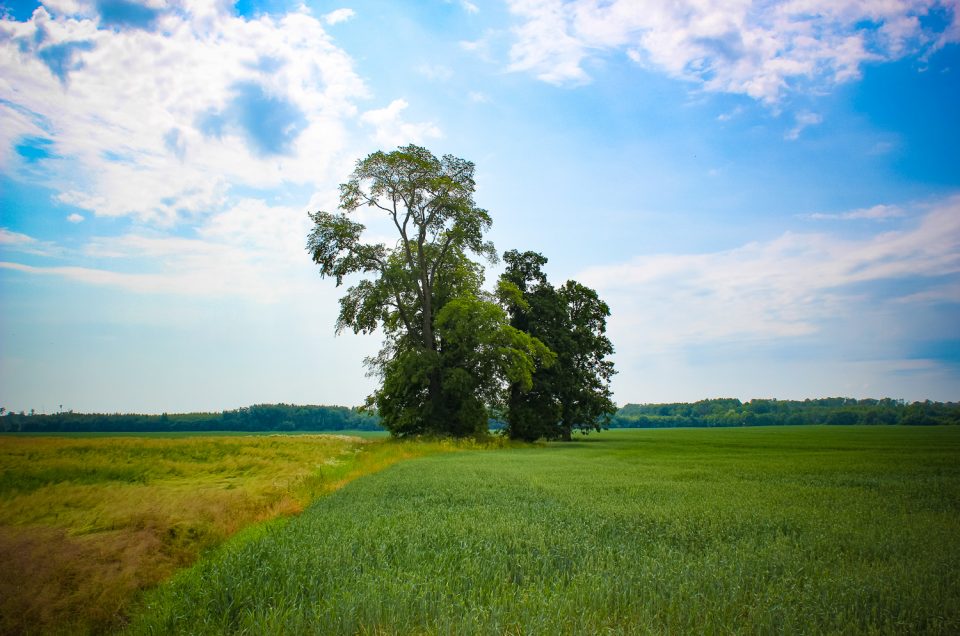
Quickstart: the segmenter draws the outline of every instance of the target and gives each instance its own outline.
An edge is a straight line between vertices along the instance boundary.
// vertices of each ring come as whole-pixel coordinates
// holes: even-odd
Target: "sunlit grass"
[[[356,477],[374,472],[402,459],[454,449],[450,443],[400,443],[340,435],[152,436],[4,436],[0,437],[0,560],[5,574],[0,579],[0,634],[25,631],[75,633],[106,630],[121,624],[126,606],[137,590],[154,585],[245,526],[255,522],[300,512],[311,500],[335,490]]]
[[[664,430],[605,433],[577,443],[479,453],[442,454],[410,461],[352,483],[286,523],[258,526],[147,596],[132,633],[500,634],[827,633],[959,633],[960,618],[960,428],[842,428],[806,427],[720,430]]]

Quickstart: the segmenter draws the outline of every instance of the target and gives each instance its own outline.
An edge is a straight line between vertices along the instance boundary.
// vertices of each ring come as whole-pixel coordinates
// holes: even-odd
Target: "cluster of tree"
[[[330,431],[353,430],[382,430],[377,418],[358,409],[338,406],[302,406],[282,404],[266,404],[215,413],[197,413],[152,415],[130,414],[90,414],[67,412],[45,415],[30,415],[10,413],[0,419],[0,432],[167,432],[190,431]]]
[[[799,401],[768,399],[756,399],[746,402],[735,399],[714,399],[688,403],[625,405],[611,420],[609,427],[637,427],[650,428],[683,426],[702,427],[829,424],[834,425],[921,425],[960,424],[960,403],[920,402],[907,403],[902,400],[880,399],[825,398]]]
[[[520,292],[507,299],[507,308],[512,326],[539,339],[556,354],[556,363],[535,371],[529,388],[515,382],[509,386],[505,416],[505,430],[512,438],[530,441],[541,438],[570,440],[573,429],[585,431],[606,427],[617,408],[611,399],[609,381],[615,371],[607,357],[613,353],[613,347],[605,332],[609,308],[594,291],[575,281],[568,281],[558,289],[550,285],[542,269],[548,259],[537,253],[511,250],[503,255],[507,266],[501,278],[501,285]]]
[[[470,256],[495,264],[498,254],[484,234],[493,223],[488,212],[474,204],[474,164],[449,155],[438,158],[424,148],[410,145],[388,153],[376,152],[358,162],[348,182],[340,185],[340,213],[310,213],[314,225],[306,246],[323,277],[333,277],[339,287],[350,274],[360,278],[341,298],[337,329],[367,334],[381,328],[386,339],[378,355],[366,361],[371,374],[380,377],[381,385],[368,399],[367,408],[380,415],[383,426],[398,436],[423,434],[480,435],[487,433],[491,415],[505,420],[511,437],[569,438],[570,430],[599,428],[614,410],[607,384],[614,368],[604,357],[613,351],[604,333],[609,310],[592,290],[572,282],[557,290],[549,286],[539,268],[547,261],[539,254],[508,252],[508,269],[493,292],[483,290],[484,268]],[[362,208],[371,208],[383,215],[397,236],[393,245],[362,240],[365,226],[347,216]]]

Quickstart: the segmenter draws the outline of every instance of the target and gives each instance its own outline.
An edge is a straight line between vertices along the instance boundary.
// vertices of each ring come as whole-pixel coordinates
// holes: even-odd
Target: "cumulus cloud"
[[[158,226],[216,212],[231,202],[231,190],[237,185],[265,189],[290,184],[325,186],[334,175],[327,168],[341,163],[348,144],[347,122],[358,115],[354,102],[368,93],[349,56],[333,44],[318,20],[303,12],[249,20],[233,15],[228,5],[188,1],[163,8],[114,0],[83,2],[49,0],[27,21],[0,20],[0,170],[17,175],[28,159],[44,168],[45,183],[59,192],[58,199],[101,216],[130,216]],[[22,149],[36,151],[28,158]]]
[[[598,289],[612,306],[611,328],[618,339],[641,351],[695,344],[786,339],[817,334],[829,320],[856,320],[859,314],[893,304],[924,302],[960,303],[960,197],[942,202],[922,212],[913,228],[871,234],[854,240],[825,233],[787,233],[771,241],[750,243],[733,250],[701,254],[665,254],[640,257],[624,264],[590,268],[577,278]],[[853,211],[848,218],[864,218],[889,211],[878,206],[874,212]]]
[[[382,146],[421,141],[441,134],[435,124],[406,122],[404,99],[362,114],[355,104],[369,95],[349,56],[332,42],[323,27],[350,18],[353,11],[343,9],[317,19],[305,11],[248,20],[233,14],[228,4],[191,0],[172,3],[144,2],[142,11],[124,0],[45,0],[28,21],[0,20],[0,170],[18,180],[42,179],[58,201],[80,208],[65,219],[71,223],[90,222],[92,217],[130,217],[121,236],[97,236],[78,248],[68,248],[0,228],[1,268],[141,293],[237,298],[258,303],[286,302],[316,294],[315,272],[303,247],[309,226],[306,210],[336,208],[336,186],[366,142],[356,137],[356,121]],[[319,192],[305,205],[285,204],[300,192]],[[22,254],[60,260],[52,262],[18,259]],[[106,227],[93,222],[91,232]]]
[[[766,103],[776,103],[794,84],[803,83],[827,86],[857,78],[864,63],[889,60],[942,47],[945,43],[960,41],[955,7],[942,5],[938,0],[894,0],[877,4],[852,0],[789,0],[771,3],[745,2],[734,0],[704,3],[691,0],[638,3],[632,0],[509,0],[510,10],[521,21],[514,31],[515,40],[510,52],[510,70],[531,72],[544,81],[559,84],[581,84],[590,80],[583,64],[588,57],[611,52],[622,52],[634,62],[701,85],[707,90],[744,94]],[[936,33],[920,19],[935,10],[953,11],[953,20]]]

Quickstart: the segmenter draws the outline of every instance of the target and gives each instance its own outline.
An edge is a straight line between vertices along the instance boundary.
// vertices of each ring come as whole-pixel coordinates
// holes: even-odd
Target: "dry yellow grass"
[[[0,633],[102,633],[123,623],[125,608],[139,590],[153,586],[241,528],[257,521],[300,512],[310,501],[362,475],[375,472],[405,458],[455,449],[452,443],[400,443],[330,435],[165,437],[0,437],[0,561],[6,574],[0,579]]]

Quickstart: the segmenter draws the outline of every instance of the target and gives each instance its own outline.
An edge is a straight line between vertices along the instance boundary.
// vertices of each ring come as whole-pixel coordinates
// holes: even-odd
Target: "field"
[[[605,432],[571,444],[433,455],[400,463],[352,483],[313,504],[301,515],[251,527],[143,598],[128,632],[135,634],[411,633],[490,634],[833,633],[960,634],[960,427],[774,427],[714,430],[688,429]]]
[[[371,443],[357,437],[337,435],[181,435],[163,434],[132,436],[78,434],[67,437],[0,435],[0,633],[49,632],[77,634],[108,631],[120,625],[129,602],[143,588],[153,586],[251,523],[300,512],[308,503],[355,478],[411,457],[446,449],[440,444]]]

